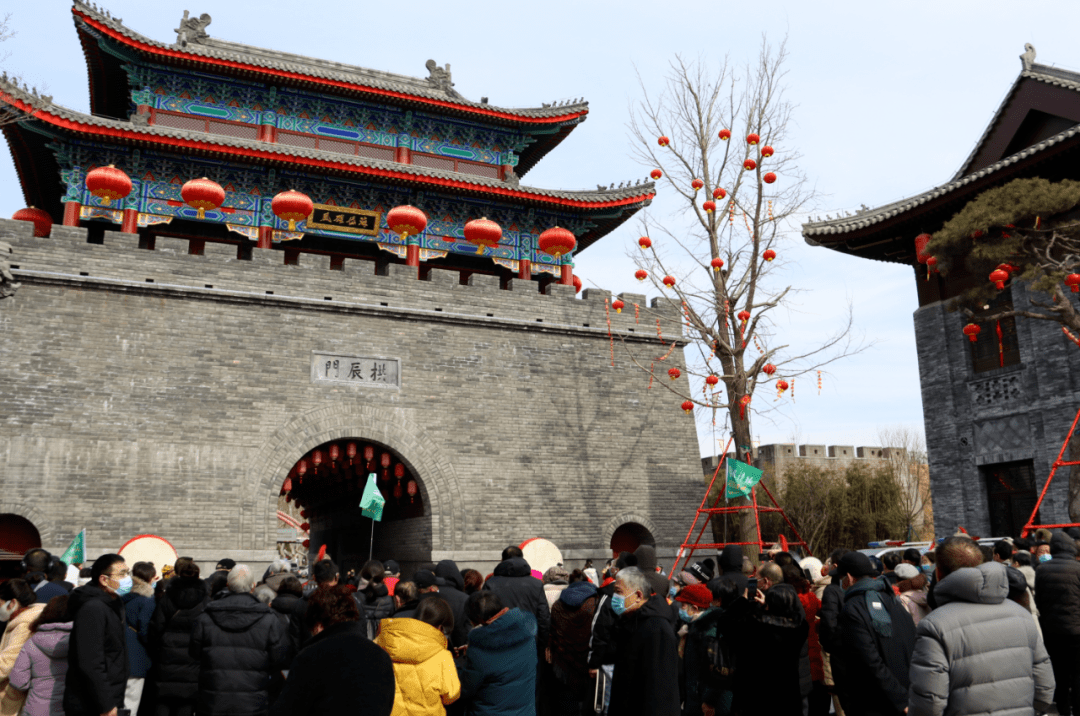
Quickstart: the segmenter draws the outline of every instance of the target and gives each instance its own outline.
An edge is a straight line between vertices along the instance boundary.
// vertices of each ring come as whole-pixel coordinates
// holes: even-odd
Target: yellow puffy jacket
[[[451,652],[447,648],[447,637],[437,628],[414,618],[383,619],[380,624],[380,632],[375,642],[387,652],[392,659],[396,683],[396,690],[392,716],[440,716],[445,714],[445,705],[452,703],[460,697],[461,687]]]

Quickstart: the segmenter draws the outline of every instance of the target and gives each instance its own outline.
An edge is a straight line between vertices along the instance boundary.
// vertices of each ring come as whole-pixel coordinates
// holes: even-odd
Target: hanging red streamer
[[[999,356],[999,367],[1004,367],[1003,339],[1003,335],[1000,320],[996,321],[996,332],[998,340]]]
[[[613,339],[611,330],[610,309],[609,299],[605,298],[605,308],[607,327],[611,357],[611,366],[614,367],[614,354]]]

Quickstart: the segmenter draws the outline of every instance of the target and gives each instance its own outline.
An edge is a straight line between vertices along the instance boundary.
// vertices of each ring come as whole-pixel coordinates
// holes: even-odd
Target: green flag
[[[726,499],[748,496],[752,488],[760,481],[763,471],[742,462],[728,458],[727,462],[726,485]]]
[[[69,565],[80,565],[85,563],[85,529],[83,529],[73,540],[61,557],[62,561]]]
[[[369,517],[375,521],[381,521],[383,513],[383,508],[385,504],[385,500],[379,491],[376,485],[376,477],[375,473],[370,473],[368,480],[363,492],[360,504],[363,516]]]

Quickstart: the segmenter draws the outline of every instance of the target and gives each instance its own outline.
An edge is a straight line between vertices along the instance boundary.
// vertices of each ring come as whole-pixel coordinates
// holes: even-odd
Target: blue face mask
[[[929,575],[933,573],[935,565],[931,563],[921,565],[921,569],[925,574]]]
[[[611,599],[611,606],[613,611],[620,616],[625,613],[626,609],[624,596],[619,594],[614,594]]]
[[[133,580],[131,576],[121,578],[118,582],[119,585],[116,591],[116,595],[121,597],[131,592],[133,585]]]
[[[1042,554],[1044,555],[1040,555],[1038,559],[1040,563],[1044,563],[1050,561],[1051,559],[1051,555],[1047,554]]]
[[[669,588],[668,597],[674,599],[679,592],[678,588],[674,586]]]
[[[692,623],[694,620],[694,616],[690,614],[684,610],[679,610],[679,616],[682,621],[688,624]]]

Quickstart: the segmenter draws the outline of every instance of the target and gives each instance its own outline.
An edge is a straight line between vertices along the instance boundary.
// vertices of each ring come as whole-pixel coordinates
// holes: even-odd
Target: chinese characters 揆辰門
[[[313,382],[325,382],[369,385],[379,387],[397,387],[399,383],[399,361],[395,359],[324,354],[315,353],[313,357],[312,376]]]

